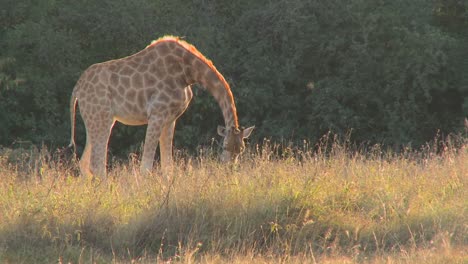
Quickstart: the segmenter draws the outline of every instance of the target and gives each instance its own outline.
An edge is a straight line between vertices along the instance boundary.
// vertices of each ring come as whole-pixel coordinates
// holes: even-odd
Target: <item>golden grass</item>
[[[274,149],[266,146],[246,154],[240,166],[233,167],[220,164],[208,155],[179,159],[173,173],[163,177],[157,170],[153,175],[145,176],[138,175],[138,164],[131,162],[114,165],[107,179],[92,180],[87,178],[71,176],[70,168],[54,162],[36,162],[36,167],[28,176],[8,162],[7,158],[0,159],[0,262],[5,263],[130,263],[178,262],[183,263],[455,263],[467,263],[468,239],[467,211],[468,147],[439,154],[381,154],[378,149],[366,154],[352,153],[337,145],[329,154],[315,153],[306,149],[293,151],[286,148],[278,155]]]

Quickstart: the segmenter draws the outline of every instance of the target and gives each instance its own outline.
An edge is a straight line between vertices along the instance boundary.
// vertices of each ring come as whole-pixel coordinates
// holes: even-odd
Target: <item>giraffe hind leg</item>
[[[90,169],[93,174],[94,175],[106,177],[107,156],[108,144],[111,132],[114,122],[111,122],[106,122],[100,125],[98,129],[98,133],[92,141],[92,146],[90,154]]]
[[[84,151],[80,165],[81,172],[86,175],[106,177],[107,149],[108,143],[113,125],[114,125],[114,121],[112,117],[108,112],[105,111],[91,116],[98,119],[88,120],[90,119],[84,119],[86,128],[87,135],[85,151]]]

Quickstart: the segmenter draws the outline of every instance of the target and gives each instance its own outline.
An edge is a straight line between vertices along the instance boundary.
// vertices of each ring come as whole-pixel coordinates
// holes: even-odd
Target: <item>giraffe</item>
[[[127,57],[92,65],[83,72],[72,92],[70,103],[71,127],[71,138],[69,147],[76,149],[75,138],[75,120],[77,102],[86,130],[86,145],[80,161],[81,174],[105,176],[106,170],[108,142],[115,120],[127,125],[147,125],[140,170],[142,174],[152,171],[155,153],[159,142],[162,168],[169,168],[173,166],[172,155],[172,146],[176,120],[186,110],[193,95],[191,86],[196,83],[200,84],[213,95],[222,110],[225,126],[218,126],[217,131],[224,138],[221,160],[225,162],[236,160],[245,147],[244,141],[251,133],[255,126],[244,129],[239,127],[235,102],[229,85],[213,64],[192,45],[176,37],[166,36],[155,41],[141,51]]]

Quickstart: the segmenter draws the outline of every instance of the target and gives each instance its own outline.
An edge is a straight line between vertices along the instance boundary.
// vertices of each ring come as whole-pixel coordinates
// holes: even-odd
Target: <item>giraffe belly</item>
[[[113,115],[115,120],[126,125],[130,125],[134,126],[147,124],[148,120],[145,114],[146,113],[144,113],[140,111],[136,111],[136,109],[128,109],[114,106],[113,109]]]
[[[144,125],[148,123],[149,122],[145,119],[141,119],[131,118],[119,116],[115,116],[114,118],[116,122],[117,121],[126,125],[135,126]]]
[[[148,120],[145,111],[138,107],[136,102],[130,101],[119,101],[117,97],[115,96],[111,98],[111,102],[112,112],[115,120],[126,125],[142,125],[147,124]]]

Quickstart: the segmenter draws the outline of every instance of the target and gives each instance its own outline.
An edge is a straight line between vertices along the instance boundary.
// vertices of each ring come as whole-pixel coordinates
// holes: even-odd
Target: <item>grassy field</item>
[[[38,158],[16,166],[6,154],[0,158],[0,263],[277,263],[468,263],[468,222],[467,218],[468,198],[468,147],[447,150],[437,155],[429,148],[420,152],[406,152],[402,154],[383,154],[378,147],[363,153],[349,151],[342,145],[336,145],[327,153],[313,152],[306,146],[300,149],[283,148],[279,155],[276,147],[265,145],[260,149],[250,149],[239,166],[233,167],[220,164],[208,154],[178,159],[176,169],[167,178],[156,170],[152,176],[139,176],[137,162],[132,161],[113,164],[107,179],[92,180],[84,177],[73,177],[71,167],[47,160],[43,150]]]

